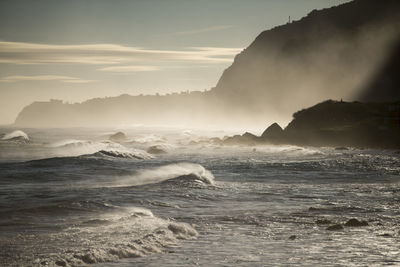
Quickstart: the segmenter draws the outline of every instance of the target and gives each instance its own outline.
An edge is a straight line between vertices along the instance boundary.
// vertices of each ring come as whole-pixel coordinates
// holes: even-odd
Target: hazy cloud
[[[0,42],[0,63],[21,64],[123,64],[135,62],[136,63],[173,62],[210,63],[221,63],[232,62],[233,57],[243,49],[240,48],[202,47],[193,47],[188,50],[156,50],[112,44],[65,45],[40,44],[20,42],[3,42]]]
[[[49,75],[41,75],[29,76],[18,75],[14,76],[7,76],[0,79],[0,82],[9,82],[7,83],[22,81],[57,81],[69,83],[85,83],[94,82],[94,80],[86,80],[74,77],[67,76]]]
[[[234,27],[233,25],[216,25],[218,26],[213,26],[204,28],[191,30],[187,31],[180,31],[167,34],[161,36],[175,36],[186,35],[202,33],[219,31],[227,29]]]
[[[101,71],[116,72],[140,72],[157,71],[161,69],[157,66],[146,66],[134,65],[132,66],[117,66],[107,67],[99,69],[97,69]]]

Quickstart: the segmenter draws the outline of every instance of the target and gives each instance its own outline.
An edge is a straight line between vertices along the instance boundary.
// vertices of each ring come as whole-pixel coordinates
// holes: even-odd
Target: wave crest
[[[29,139],[28,135],[24,132],[20,130],[16,130],[16,131],[11,132],[4,135],[1,139],[2,140],[7,141],[24,142],[28,142],[29,140]]]
[[[195,238],[198,234],[196,230],[188,224],[179,222],[173,222],[153,216],[152,211],[141,208],[128,209],[126,214],[106,214],[99,221],[109,221],[109,223],[102,223],[69,229],[69,234],[81,242],[78,243],[74,242],[63,244],[72,247],[67,251],[62,251],[45,258],[37,259],[38,263],[46,262],[47,265],[54,266],[79,266],[87,264],[92,264],[116,261],[124,258],[141,257],[150,254],[163,252],[170,246],[179,244],[180,240]],[[64,234],[60,233],[52,237],[63,243]],[[85,246],[88,242],[90,242],[90,246]]]
[[[149,159],[153,157],[146,152],[141,150],[137,150],[135,149],[134,151],[124,152],[126,151],[110,150],[101,150],[95,153],[88,155],[91,156],[112,157],[115,158],[135,159]]]
[[[116,181],[115,186],[134,186],[157,183],[163,182],[166,183],[183,183],[187,185],[189,183],[205,184],[214,185],[214,178],[213,174],[202,166],[198,164],[190,163],[178,163],[174,164],[166,165],[150,169],[147,169],[139,171],[134,175],[126,177],[122,177]]]
[[[86,157],[90,156],[103,157],[121,158],[132,159],[148,159],[153,158],[150,154],[140,149],[128,148],[120,144],[110,141],[97,141],[81,140],[67,139],[50,144],[49,146],[55,150],[56,154],[60,154],[63,156],[82,156]]]

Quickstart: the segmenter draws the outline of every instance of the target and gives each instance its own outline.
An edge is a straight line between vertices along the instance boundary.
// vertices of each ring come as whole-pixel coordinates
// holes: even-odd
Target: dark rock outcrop
[[[400,102],[388,103],[369,103],[334,101],[330,100],[318,104],[309,108],[296,112],[293,116],[294,118],[285,129],[285,140],[290,143],[302,145],[344,147],[365,147],[388,148],[400,148]]]
[[[152,155],[161,154],[167,154],[167,152],[163,147],[156,145],[154,146],[152,146],[147,149],[147,153],[154,154]]]
[[[391,148],[400,148],[400,102],[386,103],[367,103],[335,101],[329,100],[294,113],[294,118],[284,130],[280,129],[279,125],[274,124],[266,129],[261,137],[259,137],[249,134],[235,136],[225,140],[225,144],[237,143],[248,144],[261,144],[265,143],[286,144],[317,146],[328,146],[335,147],[336,150],[348,150],[348,147]]]
[[[314,223],[321,225],[331,224],[332,222],[330,220],[324,219],[320,219],[318,220]]]
[[[336,225],[332,225],[326,228],[326,230],[333,231],[342,230],[344,229],[342,225],[338,224],[334,224]]]
[[[259,142],[260,142],[260,138],[257,136],[248,132],[247,132],[242,135],[236,135],[231,137],[227,137],[227,138],[223,140],[223,144],[230,145],[236,145],[240,144],[245,145],[253,145]]]
[[[261,138],[264,139],[271,141],[278,141],[282,139],[283,133],[283,129],[276,123],[274,123],[271,125],[262,133]]]
[[[126,136],[123,132],[118,132],[114,134],[109,137],[109,141],[110,140],[114,142],[121,142],[126,141],[127,137]]]
[[[357,227],[368,226],[368,222],[366,221],[360,221],[356,219],[353,218],[353,219],[348,220],[344,225],[348,227]]]

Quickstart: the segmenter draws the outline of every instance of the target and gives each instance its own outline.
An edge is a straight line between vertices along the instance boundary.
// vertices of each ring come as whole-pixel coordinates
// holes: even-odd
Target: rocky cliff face
[[[242,110],[275,118],[279,121],[281,115],[286,116],[300,109],[326,99],[337,99],[373,101],[394,101],[393,95],[399,98],[399,88],[391,85],[390,81],[398,78],[394,73],[386,76],[380,72],[388,73],[388,69],[394,71],[396,65],[392,63],[396,45],[400,39],[400,1],[394,0],[383,1],[377,0],[357,0],[332,8],[318,11],[314,10],[301,20],[292,22],[261,33],[249,47],[236,57],[234,63],[224,72],[215,89],[215,93],[222,99],[226,101],[225,105],[234,107]],[[365,93],[366,88],[370,88],[369,94]],[[371,87],[372,82],[379,84]]]

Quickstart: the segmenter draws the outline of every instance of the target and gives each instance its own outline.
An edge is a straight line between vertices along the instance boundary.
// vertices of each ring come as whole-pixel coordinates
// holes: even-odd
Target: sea
[[[223,131],[139,126],[127,128],[70,128],[66,129],[0,128],[0,266],[158,266],[400,266],[400,151],[393,150],[317,147],[304,147],[289,145],[247,145],[225,146],[212,141],[214,136],[221,138],[232,133]],[[351,226],[346,222],[355,218],[361,225]],[[113,135],[120,131],[125,134]]]

